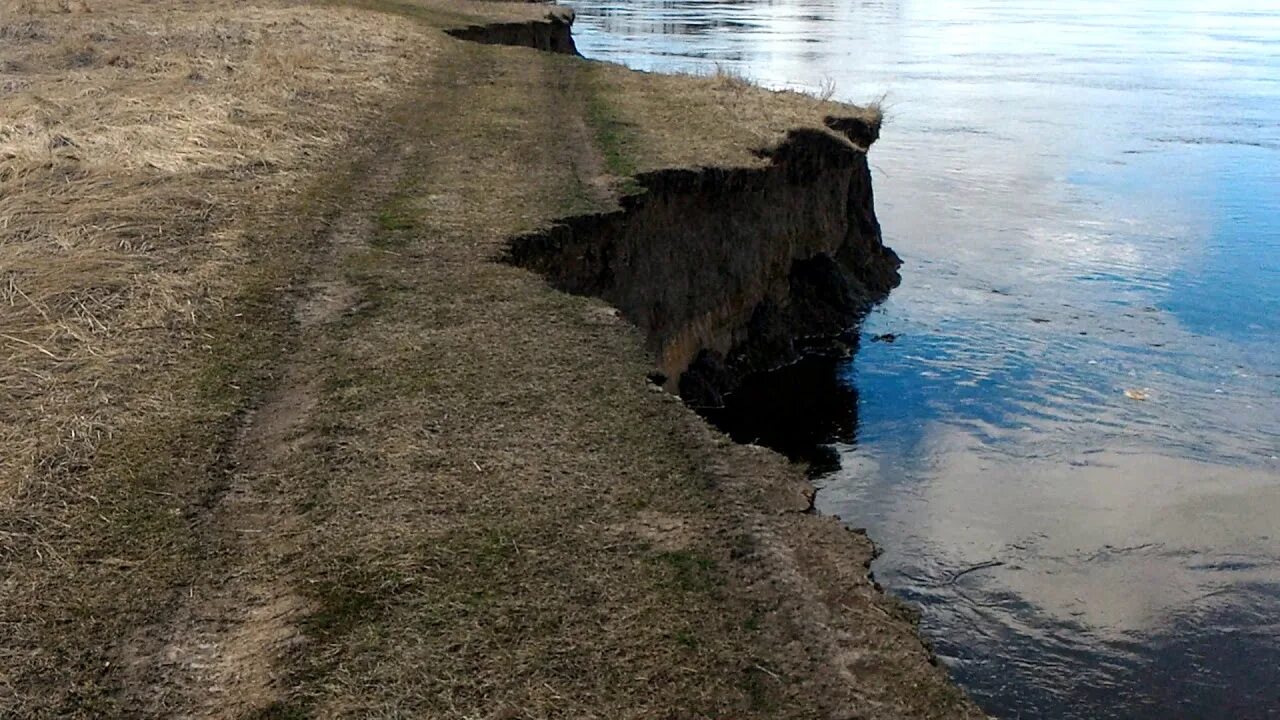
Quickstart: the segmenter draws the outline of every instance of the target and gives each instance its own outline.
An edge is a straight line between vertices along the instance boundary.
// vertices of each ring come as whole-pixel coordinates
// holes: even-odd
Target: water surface
[[[773,411],[822,418],[824,425],[791,435],[826,449],[793,450],[825,468],[819,507],[871,532],[886,551],[873,569],[888,589],[924,606],[924,628],[955,677],[991,712],[1007,718],[1280,718],[1280,40],[1280,6],[1270,2],[1150,0],[744,1],[568,0],[579,11],[575,32],[583,54],[648,70],[707,72],[718,66],[771,86],[823,91],[852,102],[884,97],[889,123],[872,153],[878,208],[887,242],[904,258],[904,283],[868,320],[856,359],[794,374],[779,386],[823,401],[819,412],[806,413],[804,400]],[[869,340],[886,332],[898,336],[892,343]]]

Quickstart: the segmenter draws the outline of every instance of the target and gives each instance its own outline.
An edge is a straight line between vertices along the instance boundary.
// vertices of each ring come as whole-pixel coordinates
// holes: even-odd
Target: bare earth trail
[[[279,702],[288,689],[288,680],[281,668],[291,650],[305,641],[300,623],[314,608],[298,587],[305,578],[282,572],[291,556],[302,550],[300,539],[305,536],[304,520],[282,480],[289,479],[293,457],[309,450],[318,402],[319,376],[306,351],[321,326],[337,321],[355,304],[354,290],[335,271],[349,251],[366,248],[377,232],[376,209],[389,198],[402,172],[402,148],[392,146],[368,163],[372,170],[361,179],[361,191],[333,220],[317,244],[300,293],[284,296],[284,302],[294,302],[294,337],[284,340],[279,364],[267,373],[273,382],[260,405],[244,414],[229,455],[225,482],[199,509],[194,523],[204,556],[214,558],[161,621],[141,628],[124,646],[128,702],[151,716],[240,717],[264,710]]]
[[[151,548],[104,544],[137,574],[83,600],[86,636],[24,634],[54,648],[41,657],[74,659],[50,677],[44,659],[6,677],[24,704],[0,702],[0,715],[238,718],[363,717],[486,718],[946,718],[982,716],[930,661],[905,608],[881,594],[865,574],[874,547],[830,518],[812,516],[802,469],[761,448],[735,445],[645,378],[654,366],[640,333],[600,300],[561,294],[534,273],[499,262],[508,240],[571,214],[610,209],[625,180],[628,152],[654,162],[719,158],[696,143],[723,123],[690,100],[689,121],[672,125],[635,109],[666,106],[663,80],[535,50],[467,43],[428,27],[427,67],[352,153],[354,175],[336,180],[323,228],[293,250],[287,274],[269,279],[258,299],[229,314],[229,338],[252,337],[248,360],[228,365],[228,385],[253,389],[240,407],[221,406],[188,435],[221,428],[226,442],[184,465],[157,491],[176,506],[163,528],[181,538]],[[452,25],[458,12],[493,13],[456,2],[397,7],[427,25]],[[711,87],[751,108],[797,101],[699,81],[690,98]],[[741,142],[747,150],[781,137],[772,125]],[[167,546],[180,567],[148,564]],[[756,127],[736,113],[725,134]]]

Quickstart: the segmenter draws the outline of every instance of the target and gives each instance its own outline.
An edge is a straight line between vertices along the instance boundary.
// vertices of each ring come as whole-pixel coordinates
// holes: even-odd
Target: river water
[[[877,202],[886,240],[904,258],[903,285],[864,323],[862,347],[853,361],[816,364],[754,392],[770,417],[795,417],[795,435],[819,461],[820,508],[868,531],[886,550],[873,569],[887,589],[923,607],[923,630],[957,680],[990,712],[1004,718],[1280,718],[1280,81],[1280,3],[1243,0],[790,0],[729,2],[688,0],[568,0],[578,12],[575,34],[583,54],[647,70],[705,72],[719,66],[769,86],[822,91],[855,103],[883,97],[889,120],[872,154]]]

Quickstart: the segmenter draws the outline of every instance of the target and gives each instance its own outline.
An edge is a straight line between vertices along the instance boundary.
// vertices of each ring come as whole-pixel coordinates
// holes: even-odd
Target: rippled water
[[[869,530],[887,551],[873,569],[889,589],[924,606],[924,629],[955,676],[991,713],[1010,718],[1280,717],[1280,123],[1280,6],[1276,2],[1029,0],[699,2],[695,0],[568,0],[580,12],[575,31],[583,54],[650,70],[705,71],[719,64],[768,85],[817,90],[834,86],[838,100],[885,98],[889,121],[872,153],[878,206],[886,240],[904,258],[904,284],[867,321],[856,360],[782,383],[783,388],[819,388],[821,412],[798,390],[790,412],[815,416],[841,467],[822,478],[821,508]]]

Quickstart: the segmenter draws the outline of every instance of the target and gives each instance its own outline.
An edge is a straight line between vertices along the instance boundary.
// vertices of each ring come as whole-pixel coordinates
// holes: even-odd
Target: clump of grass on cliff
[[[645,151],[631,153],[634,171],[640,173],[675,167],[727,167],[764,166],[768,161],[757,152],[776,146],[790,130],[807,127],[822,128],[826,117],[849,117],[877,126],[883,118],[879,104],[854,105],[789,90],[769,90],[758,86],[744,76],[722,67],[709,74],[673,75],[634,73],[616,65],[601,65],[593,69],[597,84],[612,88],[607,99],[610,117],[621,118],[627,131],[626,144]],[[643,118],[643,122],[626,123],[628,118]]]

